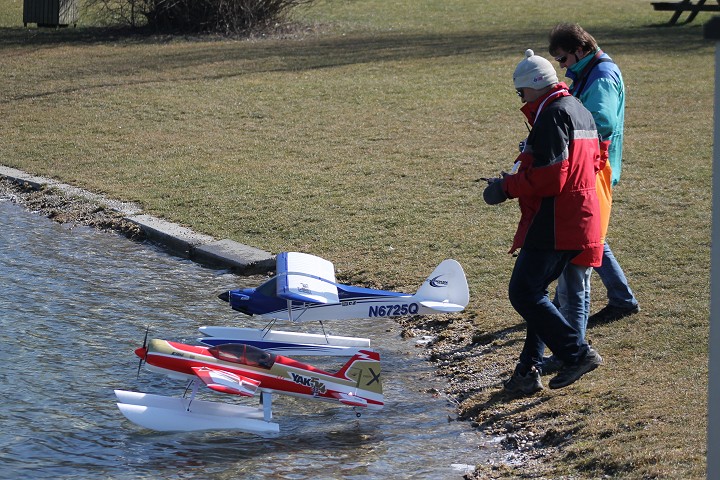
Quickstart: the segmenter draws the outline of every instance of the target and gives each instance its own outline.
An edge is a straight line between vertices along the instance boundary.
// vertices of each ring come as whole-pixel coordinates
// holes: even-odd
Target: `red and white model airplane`
[[[364,350],[357,353],[336,373],[330,373],[313,366],[248,345],[235,343],[214,346],[209,348],[155,339],[135,351],[149,370],[163,373],[173,378],[189,379],[193,388],[190,398],[169,397],[117,390],[118,406],[127,419],[143,427],[160,431],[184,431],[216,429],[232,429],[260,434],[270,434],[279,432],[279,425],[272,422],[272,394],[277,393],[371,409],[381,409],[384,405],[381,379],[380,358],[378,353]],[[195,399],[199,384],[217,392],[248,397],[261,395],[262,408],[257,408]]]

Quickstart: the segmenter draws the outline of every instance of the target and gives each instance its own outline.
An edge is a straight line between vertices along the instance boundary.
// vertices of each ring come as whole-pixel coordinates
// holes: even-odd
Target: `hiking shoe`
[[[607,306],[588,318],[588,323],[605,323],[615,321],[637,313],[641,310],[638,304],[630,307],[619,307],[607,304]]]
[[[568,364],[563,367],[555,377],[550,380],[549,385],[551,389],[561,388],[569,385],[577,381],[580,377],[601,365],[603,361],[600,355],[591,347],[589,347],[586,356],[576,364]]]
[[[564,366],[564,362],[554,355],[550,355],[552,356],[543,357],[543,361],[541,369],[541,374],[545,375],[555,373],[557,372]]]
[[[504,382],[503,392],[510,395],[529,395],[544,389],[540,378],[540,373],[536,367],[531,367],[524,375],[519,372],[521,366],[518,365],[510,379]]]

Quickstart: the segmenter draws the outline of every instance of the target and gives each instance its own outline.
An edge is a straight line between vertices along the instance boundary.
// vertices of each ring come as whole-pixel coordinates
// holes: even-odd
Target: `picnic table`
[[[662,11],[672,11],[674,12],[669,22],[670,26],[677,23],[683,12],[690,12],[683,23],[690,23],[697,15],[701,11],[716,12],[720,12],[720,0],[717,0],[716,4],[706,4],[706,0],[681,0],[683,1],[669,2],[651,2],[655,10]]]

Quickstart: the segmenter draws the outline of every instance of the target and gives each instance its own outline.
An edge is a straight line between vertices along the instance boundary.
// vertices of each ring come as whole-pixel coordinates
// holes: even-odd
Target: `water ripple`
[[[422,392],[435,385],[429,366],[417,357],[413,347],[399,340],[394,323],[381,320],[362,322],[327,322],[331,333],[371,337],[383,355],[383,373],[387,404],[383,411],[365,414],[358,420],[351,409],[278,396],[274,400],[274,413],[282,434],[270,439],[232,432],[155,433],[128,424],[116,408],[113,388],[138,390],[167,395],[181,395],[183,384],[145,371],[136,379],[137,359],[132,352],[141,342],[148,324],[156,336],[191,342],[197,337],[197,327],[207,324],[263,326],[233,312],[216,295],[245,281],[251,287],[260,279],[241,279],[227,272],[207,269],[121,237],[81,227],[69,228],[29,213],[6,201],[0,201],[0,329],[3,333],[0,378],[0,426],[0,478],[111,479],[173,478],[194,479],[276,478],[295,479],[454,478],[450,464],[482,462],[476,447],[477,436],[466,424],[446,422],[451,406]],[[204,399],[233,401],[204,391]]]

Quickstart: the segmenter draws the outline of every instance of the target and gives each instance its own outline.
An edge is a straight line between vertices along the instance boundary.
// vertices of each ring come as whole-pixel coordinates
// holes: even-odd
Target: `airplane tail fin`
[[[424,282],[415,295],[423,306],[442,312],[453,312],[462,311],[469,302],[469,290],[466,277],[462,266],[456,261],[452,259],[447,259],[440,263]]]
[[[380,356],[378,352],[365,350],[361,350],[348,361],[334,376],[343,379],[356,381],[358,389],[367,391],[375,394],[382,395],[382,384],[380,376],[381,371]]]

